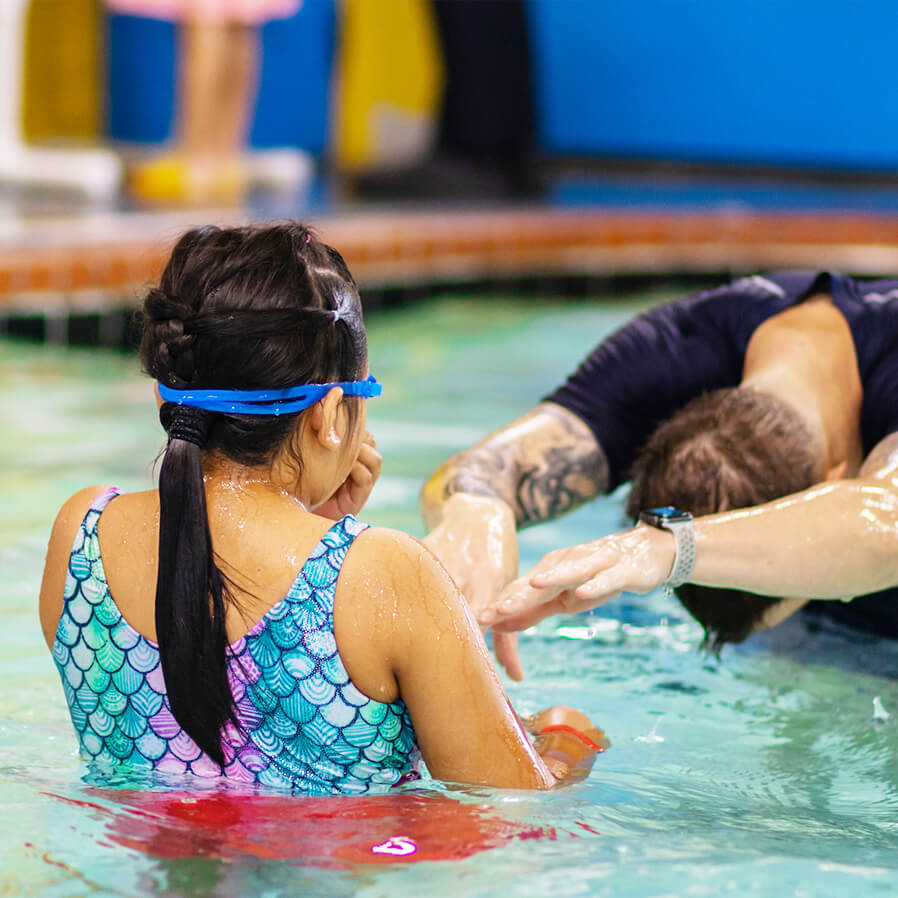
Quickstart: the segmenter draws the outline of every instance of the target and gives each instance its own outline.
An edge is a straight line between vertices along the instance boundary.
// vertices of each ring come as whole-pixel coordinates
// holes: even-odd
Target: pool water
[[[146,488],[161,441],[150,389],[131,355],[0,342],[3,437],[0,441],[0,561],[5,589],[0,600],[0,895],[72,895],[535,896],[874,896],[898,891],[898,644],[840,632],[807,629],[799,620],[722,654],[720,662],[699,652],[701,630],[662,594],[624,596],[592,615],[547,622],[521,637],[527,680],[507,686],[516,708],[524,714],[558,702],[580,707],[605,729],[612,743],[584,783],[548,795],[416,784],[405,792],[372,799],[300,799],[179,780],[147,788],[139,781],[91,778],[80,761],[58,678],[40,634],[36,605],[44,550],[55,510],[70,493],[91,482]],[[384,472],[363,518],[423,535],[415,503],[420,483],[443,458],[524,411],[564,376],[595,341],[664,292],[612,303],[447,298],[370,317],[371,367],[386,389],[369,407],[370,423],[385,457]],[[619,494],[521,535],[522,565],[533,564],[546,550],[609,532],[624,524]]]

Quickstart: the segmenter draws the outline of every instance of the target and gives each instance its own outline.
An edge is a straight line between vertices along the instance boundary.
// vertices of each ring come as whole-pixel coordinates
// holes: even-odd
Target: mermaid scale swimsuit
[[[129,766],[270,785],[308,794],[358,794],[387,789],[412,770],[417,752],[410,716],[403,702],[381,703],[367,698],[352,684],[337,650],[333,629],[333,600],[338,574],[350,544],[367,527],[348,515],[328,530],[299,572],[289,592],[244,637],[229,646],[228,672],[240,727],[227,723],[221,734],[226,766],[218,766],[181,728],[171,713],[157,644],[139,634],[126,622],[109,592],[99,550],[98,525],[102,510],[120,492],[114,487],[96,498],[82,523],[72,549],[66,581],[64,607],[52,649],[83,756],[110,766]]]

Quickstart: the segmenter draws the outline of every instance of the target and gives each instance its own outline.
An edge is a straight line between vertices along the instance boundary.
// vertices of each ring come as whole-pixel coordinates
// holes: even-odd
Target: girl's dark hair
[[[635,519],[641,510],[668,504],[699,515],[757,505],[807,488],[820,479],[820,454],[807,426],[795,409],[773,396],[750,389],[730,388],[712,391],[694,399],[656,429],[640,453],[632,469],[632,483],[627,506],[629,515]],[[686,583],[675,590],[680,601],[705,630],[705,647],[718,655],[725,642],[740,642],[749,636],[768,608],[779,603],[781,599],[733,589],[714,588]]]
[[[342,257],[298,222],[261,227],[227,228],[205,227],[186,233],[176,244],[159,283],[145,298],[140,353],[143,368],[151,377],[172,388],[275,389],[303,384],[358,379],[366,369],[367,348],[357,287]],[[227,674],[228,650],[226,611],[231,600],[226,579],[215,562],[207,514],[201,453],[218,454],[246,466],[271,464],[282,449],[290,452],[300,413],[271,416],[193,412],[164,402],[159,418],[170,436],[159,474],[160,522],[155,618],[161,661],[172,713],[201,749],[223,767],[222,727],[237,720]],[[349,396],[346,400],[351,422],[357,420],[359,400]],[[302,461],[294,456],[298,472]]]

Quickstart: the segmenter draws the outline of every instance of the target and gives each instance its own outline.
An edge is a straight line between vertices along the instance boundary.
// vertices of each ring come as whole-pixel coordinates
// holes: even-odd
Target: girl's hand
[[[480,615],[481,621],[499,632],[511,632],[525,629],[552,615],[559,614],[574,614],[597,607],[624,591],[645,593],[661,586],[670,574],[676,553],[674,537],[667,531],[640,524],[634,529],[566,549],[550,552],[527,574],[509,584],[491,607]]]
[[[535,736],[534,747],[559,782],[570,782],[582,779],[588,775],[597,754],[606,750],[611,745],[604,732],[599,728],[584,714],[567,706],[555,705],[522,722],[526,729]]]
[[[329,499],[315,509],[316,514],[337,521],[348,514],[357,515],[365,504],[382,470],[383,459],[377,448],[373,435],[366,430],[360,447],[359,454],[346,479]]]
[[[597,743],[605,739],[603,731],[594,725],[592,721],[584,714],[571,707],[560,705],[554,705],[522,721],[526,730],[532,734],[537,735],[547,727],[560,726],[571,727],[583,733]]]

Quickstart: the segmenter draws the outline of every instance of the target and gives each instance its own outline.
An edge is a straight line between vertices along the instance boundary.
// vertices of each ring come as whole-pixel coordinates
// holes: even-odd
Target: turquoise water
[[[150,484],[160,437],[149,386],[130,357],[113,353],[0,343],[0,384],[5,432],[0,444],[0,561],[5,589],[0,601],[0,895],[105,895],[616,896],[874,896],[898,891],[898,646],[840,632],[809,632],[796,622],[712,660],[699,652],[700,630],[661,594],[623,597],[594,616],[548,622],[521,638],[528,679],[507,688],[522,714],[558,702],[583,707],[613,740],[585,783],[549,795],[422,786],[367,806],[329,798],[323,806],[264,794],[198,791],[198,784],[172,782],[170,792],[148,793],[127,782],[98,783],[85,776],[55,670],[39,633],[36,603],[44,549],[55,509],[71,492],[91,482],[141,488]],[[384,396],[370,404],[370,423],[385,456],[384,471],[364,518],[422,535],[415,499],[421,482],[445,456],[527,409],[603,335],[657,295],[616,304],[447,299],[370,318],[372,369],[385,386]],[[522,535],[523,565],[531,564],[546,550],[616,529],[623,521],[619,495]],[[402,835],[414,841],[416,852],[399,858],[370,850]],[[874,720],[874,697],[894,716]]]

